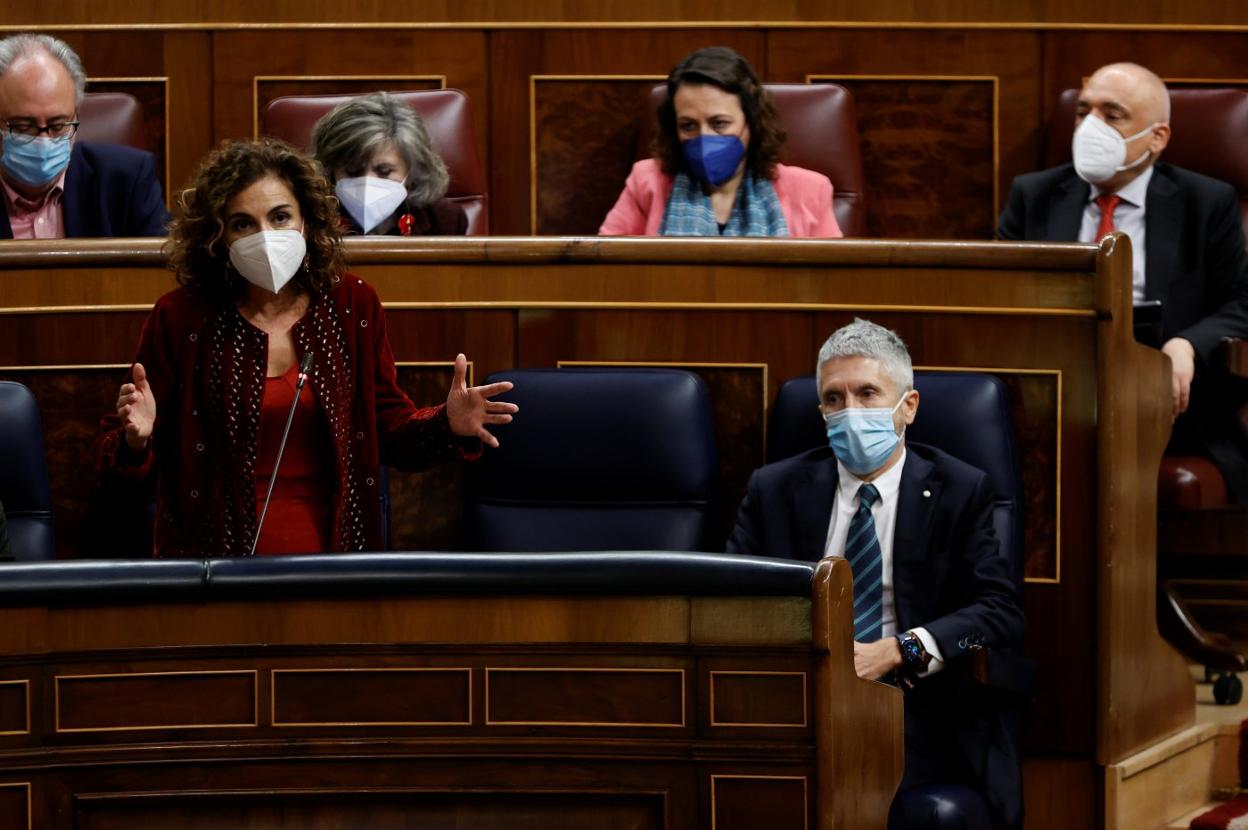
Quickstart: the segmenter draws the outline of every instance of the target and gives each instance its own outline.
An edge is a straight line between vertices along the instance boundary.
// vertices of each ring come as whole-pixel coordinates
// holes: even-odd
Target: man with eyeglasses
[[[151,153],[117,145],[73,141],[79,125],[77,112],[84,95],[86,77],[78,57],[66,43],[50,36],[23,34],[0,40],[0,126],[2,141],[0,176],[6,210],[0,214],[0,239],[49,239],[83,237],[164,236],[169,218],[155,172],[155,158]]]

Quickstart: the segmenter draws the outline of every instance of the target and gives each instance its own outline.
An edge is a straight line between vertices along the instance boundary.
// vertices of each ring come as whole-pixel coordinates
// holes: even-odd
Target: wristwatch
[[[920,638],[912,631],[908,631],[895,635],[899,645],[903,668],[912,673],[919,674],[926,671],[932,656],[927,652]]]

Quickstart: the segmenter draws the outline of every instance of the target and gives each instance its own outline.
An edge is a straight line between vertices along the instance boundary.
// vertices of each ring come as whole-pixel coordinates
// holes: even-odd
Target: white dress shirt
[[[1116,193],[1121,198],[1114,211],[1114,228],[1126,234],[1131,239],[1133,256],[1133,300],[1136,305],[1146,301],[1145,266],[1146,231],[1145,218],[1147,188],[1154,171],[1151,164],[1143,173]],[[1078,241],[1083,242],[1097,242],[1095,236],[1101,222],[1101,211],[1095,199],[1105,191],[1092,184],[1089,201],[1085,204]]]
[[[901,476],[908,452],[903,448],[901,456],[891,468],[872,482],[880,496],[871,508],[882,559],[882,624],[881,639],[893,636],[897,631],[893,581],[892,557]],[[825,548],[825,557],[844,558],[846,541],[852,517],[858,508],[858,490],[865,483],[837,461],[838,481]],[[943,658],[935,639],[922,627],[909,629],[919,638],[931,659],[926,674],[934,673],[943,667]]]

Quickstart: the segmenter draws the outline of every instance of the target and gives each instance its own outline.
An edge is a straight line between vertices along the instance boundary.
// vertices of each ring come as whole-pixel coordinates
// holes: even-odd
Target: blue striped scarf
[[[747,172],[742,178],[729,220],[722,232],[722,236],[786,237],[791,235],[772,182],[764,177],[755,177]],[[661,236],[721,236],[709,198],[702,188],[701,184],[682,171],[675,178],[659,230]]]

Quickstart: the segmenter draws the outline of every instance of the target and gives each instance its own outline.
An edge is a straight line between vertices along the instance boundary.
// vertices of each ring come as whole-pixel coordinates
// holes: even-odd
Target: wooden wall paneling
[[[810,826],[809,811],[810,780],[806,775],[781,775],[710,774],[711,830],[751,830],[762,826],[777,830],[805,830]]]
[[[640,105],[628,101],[632,89],[616,86],[579,86],[558,88],[529,80],[537,76],[614,76],[633,79],[667,74],[689,52],[708,45],[728,45],[740,51],[761,73],[766,67],[762,32],[736,29],[696,28],[692,29],[593,29],[497,30],[490,33],[490,87],[492,98],[491,146],[496,154],[491,172],[492,228],[499,234],[528,234],[539,224],[532,212],[547,184],[521,172],[531,170],[540,159],[539,171],[558,170],[549,195],[540,198],[553,209],[552,221],[541,221],[541,233],[565,232],[553,223],[575,220],[579,229],[601,221],[612,182],[618,181],[617,196],[633,157],[635,145],[620,106],[635,114]],[[573,186],[589,195],[587,200],[555,189]],[[596,166],[616,154],[608,170]],[[539,141],[535,147],[522,140],[522,135]],[[592,177],[588,182],[577,182],[580,175]],[[561,110],[555,110],[556,100],[564,101]]]
[[[247,138],[254,134],[257,90],[255,78],[316,78],[327,84],[330,78],[344,78],[351,83],[362,77],[394,77],[401,83],[412,76],[445,77],[447,86],[464,90],[472,103],[474,121],[484,165],[489,165],[488,147],[484,144],[489,108],[489,96],[486,84],[486,37],[482,31],[447,31],[412,29],[369,30],[361,29],[340,29],[333,31],[309,30],[282,31],[250,30],[217,31],[213,36],[214,139]],[[260,87],[260,94],[271,94],[282,87]]]
[[[201,31],[170,31],[163,34],[165,75],[169,78],[167,122],[167,140],[169,151],[167,194],[171,205],[178,190],[188,182],[200,160],[213,147],[213,91],[211,34]]]
[[[365,95],[376,92],[401,92],[446,89],[446,75],[426,75],[328,76],[306,76],[258,76],[253,79],[253,99],[256,107],[253,114],[254,134],[258,137],[263,133],[262,126],[263,114],[268,104],[275,99],[286,96],[327,95]]]
[[[13,830],[33,830],[34,826],[32,811],[32,784],[26,780],[18,782],[0,782],[0,825]]]
[[[868,193],[868,220],[871,237],[993,238],[999,205],[1013,176],[1034,169],[1039,137],[1035,128],[1041,82],[1039,37],[1028,32],[867,29],[812,30],[778,28],[768,31],[768,80],[791,82],[831,79],[854,90],[862,134]]]
[[[1098,792],[1101,788],[1102,772],[1089,760],[1065,758],[1024,758],[1023,766],[1025,815],[1024,830],[1092,830],[1102,826],[1098,816]]]

